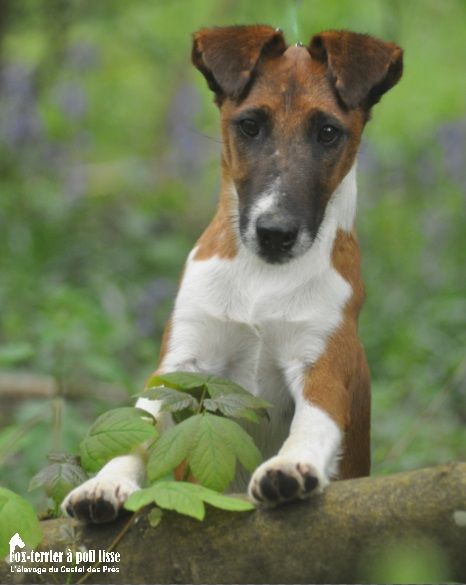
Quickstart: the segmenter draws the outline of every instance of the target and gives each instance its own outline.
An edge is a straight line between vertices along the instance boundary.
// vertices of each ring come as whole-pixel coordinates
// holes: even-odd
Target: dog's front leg
[[[254,473],[249,484],[249,494],[251,498],[260,503],[274,504],[298,498],[304,498],[312,494],[321,492],[329,482],[330,478],[337,473],[339,456],[342,446],[343,434],[348,410],[346,389],[338,379],[314,379],[312,371],[308,371],[290,386],[295,402],[295,412],[291,425],[289,434],[278,454],[261,464]]]

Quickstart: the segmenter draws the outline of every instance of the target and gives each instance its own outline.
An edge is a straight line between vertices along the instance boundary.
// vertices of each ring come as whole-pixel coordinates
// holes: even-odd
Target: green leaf
[[[147,440],[156,438],[157,434],[152,417],[142,410],[130,407],[123,407],[106,412],[96,420],[79,446],[82,466],[89,471],[96,471],[109,460],[116,456],[128,453],[137,446]]]
[[[154,481],[160,478],[178,466],[183,460],[187,459],[198,431],[202,419],[202,415],[198,414],[191,417],[180,423],[163,434],[151,450],[147,467],[148,476],[150,481]]]
[[[211,398],[216,398],[235,395],[239,398],[241,398],[245,407],[255,409],[262,409],[272,407],[273,405],[267,401],[256,397],[252,394],[237,384],[229,380],[212,376],[208,376],[206,382],[208,392]]]
[[[142,397],[154,400],[161,400],[163,403],[162,410],[171,412],[175,412],[187,409],[194,411],[199,409],[199,403],[194,396],[174,389],[161,386],[147,389],[141,395]]]
[[[154,499],[156,504],[162,508],[176,511],[176,512],[190,516],[199,520],[203,520],[205,515],[205,508],[203,502],[191,488],[192,484],[185,482],[160,482],[154,486]]]
[[[245,469],[252,471],[258,466],[262,459],[262,457],[251,436],[237,423],[229,419],[213,417],[223,424],[217,426],[219,436],[218,440],[227,443]]]
[[[197,484],[192,484],[196,490],[196,494],[197,492],[204,502],[221,509],[229,511],[247,511],[255,509],[255,506],[245,498],[236,496],[230,496],[218,493],[218,492]]]
[[[229,380],[205,374],[185,372],[173,372],[154,376],[148,381],[148,386],[164,386],[183,393],[194,393],[199,399],[203,389],[206,389],[210,397],[203,401],[203,406],[210,411],[219,411],[226,416],[249,419],[254,422],[258,422],[260,418],[252,411],[257,409],[259,416],[267,416],[265,409],[273,406],[268,402],[256,397],[237,384]],[[152,393],[151,398],[164,398],[164,393],[159,395]],[[151,390],[146,390],[141,396],[150,397],[145,394]]]
[[[186,372],[173,372],[171,373],[155,375],[150,378],[147,384],[147,387],[164,386],[184,392],[197,391],[203,387],[211,376],[205,374]]]
[[[190,516],[199,520],[203,520],[205,513],[205,509],[202,501],[198,495],[189,487],[193,485],[186,482],[167,481],[160,481],[149,487],[133,493],[128,499],[125,504],[125,508],[132,511],[135,511],[148,504],[154,502],[161,508],[177,511],[178,513]]]
[[[124,504],[124,508],[130,511],[135,512],[154,502],[154,498],[153,491],[154,486],[159,484],[155,484],[149,487],[141,489],[134,492],[128,497]]]
[[[207,390],[213,402],[209,403],[209,410],[213,410],[214,403],[218,411],[227,416],[238,418],[245,418],[254,422],[259,422],[259,418],[252,410],[257,410],[258,415],[264,417],[268,417],[266,409],[274,406],[266,400],[258,398],[238,385],[228,380],[215,377],[212,376],[207,385]]]
[[[232,511],[248,511],[254,509],[253,504],[243,499],[223,495],[200,485],[187,482],[165,481],[159,481],[149,487],[132,494],[125,503],[125,508],[132,511],[136,511],[151,503],[155,503],[161,508],[169,509],[202,520],[205,514],[204,502],[221,509]]]
[[[31,480],[29,486],[29,491],[42,487],[47,495],[52,498],[55,504],[59,505],[67,494],[75,487],[84,482],[89,477],[77,463],[76,459],[73,461],[67,460],[55,462],[48,465],[39,471]],[[52,462],[57,456],[53,455],[50,458]]]
[[[251,470],[255,468],[261,460],[261,456],[251,437],[236,422],[204,412],[189,418],[163,434],[151,450],[147,470],[150,481],[155,481],[179,465],[182,461],[186,460],[193,475],[200,484],[218,491],[224,491],[234,478],[237,457],[246,469]]]
[[[191,471],[198,482],[205,486],[218,491],[224,491],[234,478],[236,463],[235,454],[230,445],[230,441],[225,439],[224,424],[229,420],[205,412],[201,417],[201,421],[196,435],[193,439],[191,451],[188,457],[188,461]]]
[[[231,395],[229,396],[220,396],[215,399],[208,398],[203,401],[203,405],[205,409],[214,412],[218,411],[228,417],[239,418],[244,418],[256,423],[260,422],[260,418],[255,411],[245,407],[242,398],[235,395]]]
[[[9,490],[0,487],[0,558],[6,557],[9,553],[9,541],[14,534],[18,533],[22,539],[29,547],[34,548],[42,539],[42,532],[40,524],[36,514],[31,504],[20,496]]]

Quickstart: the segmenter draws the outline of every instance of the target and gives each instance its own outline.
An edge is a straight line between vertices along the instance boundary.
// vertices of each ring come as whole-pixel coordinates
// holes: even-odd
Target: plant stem
[[[106,552],[112,552],[114,548],[118,545],[127,532],[134,523],[136,519],[145,508],[141,508],[138,512],[134,513],[129,520],[123,527],[121,531],[119,532],[111,543]],[[77,581],[77,585],[84,583],[92,572],[89,568],[86,573]],[[102,561],[93,564],[92,567],[96,567],[101,565]]]
[[[207,386],[205,383],[203,386],[202,392],[199,403],[199,407],[196,413],[197,414],[199,414],[201,411],[203,407],[203,403],[207,390]]]

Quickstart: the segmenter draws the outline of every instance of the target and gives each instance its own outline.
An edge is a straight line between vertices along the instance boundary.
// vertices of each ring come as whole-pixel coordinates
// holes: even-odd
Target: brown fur
[[[282,34],[269,26],[264,25],[242,26],[208,29],[202,29],[193,35],[192,63],[204,74],[211,90],[215,92],[217,104],[221,104],[226,97],[233,99],[239,99],[252,81],[255,67],[261,57],[281,54],[285,50],[286,45]],[[232,46],[236,47],[234,52],[230,51]],[[229,58],[224,58],[228,52]]]
[[[204,260],[216,255],[220,258],[225,259],[231,259],[236,256],[238,247],[235,234],[231,224],[231,218],[232,212],[231,208],[232,204],[231,197],[226,187],[223,187],[221,194],[218,209],[212,221],[197,242],[197,249],[194,260]]]
[[[389,42],[383,42],[368,35],[352,33],[345,31],[328,31],[314,36],[311,41],[309,50],[314,59],[328,65],[337,92],[343,103],[347,108],[351,109],[363,106],[366,110],[376,104],[382,95],[398,82],[402,74],[403,67],[401,47]]]
[[[330,415],[345,433],[343,456],[340,466],[340,479],[369,475],[370,467],[370,387],[369,374],[364,351],[358,338],[357,329],[358,315],[364,299],[364,289],[360,271],[360,257],[359,248],[355,236],[339,230],[333,246],[332,261],[335,268],[351,285],[353,293],[345,308],[342,324],[328,340],[326,350],[317,362],[308,370],[304,388],[304,396],[315,405],[320,407]]]

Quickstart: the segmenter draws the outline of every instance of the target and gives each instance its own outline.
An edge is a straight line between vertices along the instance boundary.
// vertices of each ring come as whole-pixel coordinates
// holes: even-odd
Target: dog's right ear
[[[220,27],[209,29],[203,29],[193,34],[192,62],[206,78],[209,87],[216,95],[216,102],[220,105],[226,97],[237,100],[244,96],[249,88],[254,76],[254,72],[258,63],[261,58],[280,56],[286,49],[286,43],[281,31],[265,25],[243,26]]]

